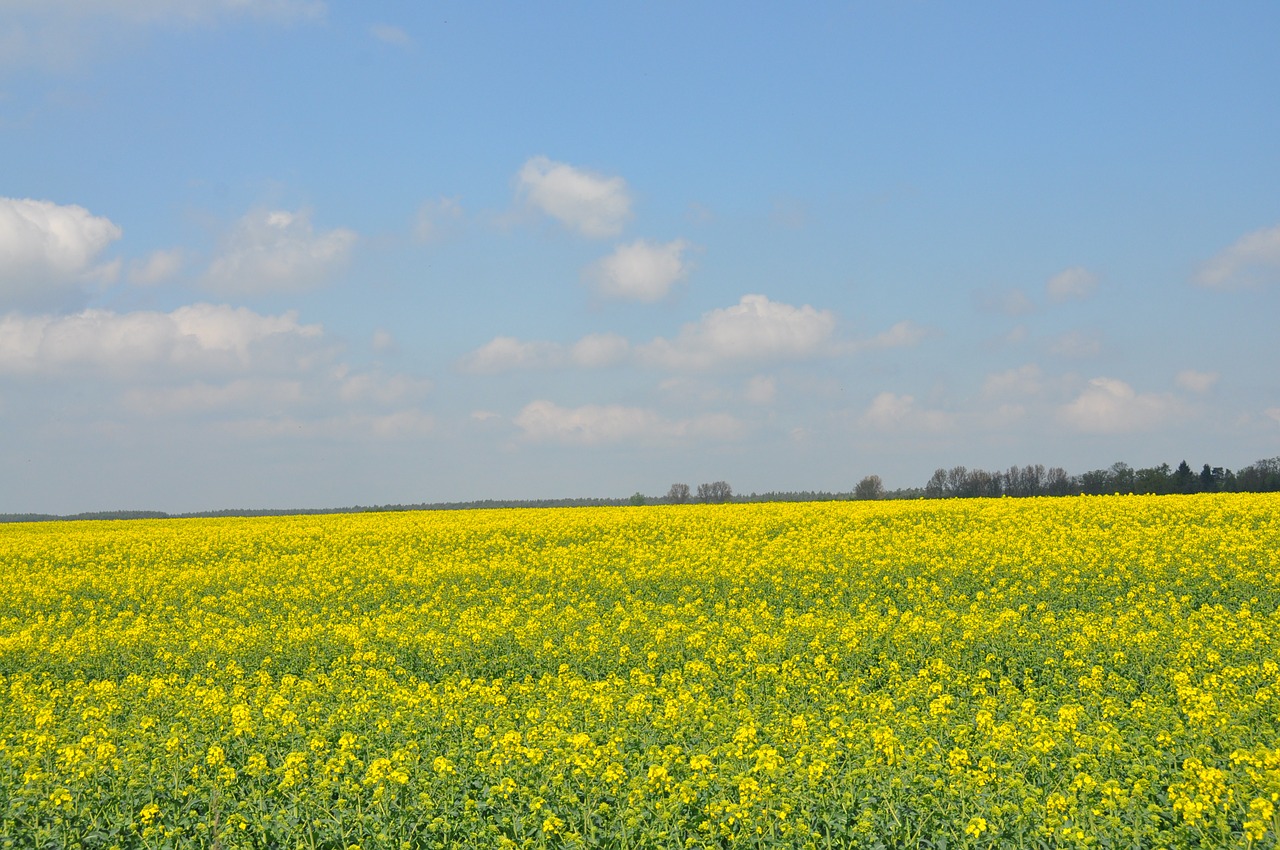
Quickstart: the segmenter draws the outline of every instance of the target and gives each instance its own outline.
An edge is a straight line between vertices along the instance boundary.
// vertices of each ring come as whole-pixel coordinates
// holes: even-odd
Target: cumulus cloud
[[[96,264],[102,250],[122,236],[122,229],[107,218],[94,215],[79,205],[61,205],[45,200],[0,198],[0,305],[44,308],[62,305],[77,298],[87,282],[113,279],[119,264]]]
[[[1178,373],[1175,380],[1178,386],[1191,392],[1202,393],[1209,391],[1217,382],[1220,375],[1216,372],[1205,372],[1194,370],[1184,370]]]
[[[838,344],[833,338],[836,320],[830,311],[775,302],[762,295],[744,295],[737,305],[706,312],[699,321],[686,324],[674,338],[658,337],[646,343],[634,344],[614,333],[590,334],[569,347],[549,341],[527,341],[501,335],[460,359],[458,365],[463,371],[489,374],[522,369],[557,368],[567,366],[598,368],[629,362],[681,372],[704,371],[739,365],[837,355],[913,345],[929,334],[927,330],[910,322],[901,322],[872,338]]]
[[[833,313],[806,305],[799,307],[772,301],[762,295],[744,295],[737,305],[708,312],[697,322],[685,325],[674,339],[658,338],[639,349],[642,360],[670,369],[707,369],[735,363],[811,357],[830,352],[836,321]]]
[[[1202,266],[1194,281],[1200,285],[1213,289],[1230,290],[1276,283],[1280,282],[1280,225],[1248,233]]]
[[[1060,409],[1061,418],[1066,424],[1082,432],[1107,434],[1149,430],[1178,413],[1180,406],[1176,399],[1168,395],[1136,392],[1129,384],[1114,378],[1100,377],[1090,380],[1088,387],[1075,399]]]
[[[212,263],[206,275],[206,283],[218,292],[241,294],[306,290],[319,284],[346,261],[358,237],[353,231],[341,228],[317,232],[311,223],[309,211],[304,209],[296,212],[259,210],[249,213],[234,226],[224,241],[221,253]]]
[[[552,442],[590,446],[617,443],[645,443],[687,440],[732,440],[741,436],[744,428],[738,420],[726,414],[711,414],[688,419],[670,420],[650,409],[611,405],[604,406],[590,405],[567,409],[545,400],[537,400],[526,405],[513,420],[525,440],[532,442]]]
[[[940,432],[951,428],[954,423],[954,417],[944,411],[921,409],[912,395],[901,395],[886,391],[877,395],[861,417],[861,423],[878,430],[896,432],[906,430]]]
[[[641,240],[616,248],[613,253],[590,266],[583,274],[596,293],[605,298],[653,303],[660,300],[668,294],[673,286],[686,278],[690,269],[683,255],[689,246],[684,240],[678,239],[664,244]]]
[[[551,160],[544,156],[537,156],[527,160],[518,173],[516,180],[517,194],[530,206],[552,217],[568,228],[591,238],[616,236],[630,217],[631,200],[625,180],[620,177],[609,177]]]
[[[1046,293],[1051,301],[1060,302],[1088,297],[1096,287],[1098,282],[1096,275],[1082,267],[1077,266],[1066,269],[1052,277],[1046,284]]]
[[[180,271],[184,261],[184,256],[181,248],[154,251],[144,260],[130,262],[128,274],[129,283],[142,286],[151,286],[170,280]]]
[[[295,368],[313,362],[324,341],[321,325],[299,323],[296,312],[272,316],[223,305],[195,304],[166,313],[143,311],[122,314],[104,310],[87,310],[70,316],[28,316],[12,313],[0,318],[0,373],[37,375],[67,373],[128,372],[150,367],[174,367],[191,370],[214,369],[241,369],[277,366]]]

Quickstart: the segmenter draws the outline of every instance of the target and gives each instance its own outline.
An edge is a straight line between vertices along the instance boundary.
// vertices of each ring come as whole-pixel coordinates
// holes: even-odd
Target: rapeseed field
[[[0,847],[238,848],[651,847],[1276,847],[1280,817],[1280,496],[1228,495],[392,513],[276,518],[59,523],[0,526]]]

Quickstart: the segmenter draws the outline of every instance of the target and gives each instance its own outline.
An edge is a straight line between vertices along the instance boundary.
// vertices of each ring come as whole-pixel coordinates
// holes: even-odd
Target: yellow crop
[[[0,847],[875,847],[1161,847],[1276,846],[1280,811],[1280,496],[1227,495],[398,513],[276,518],[57,523],[0,527]]]

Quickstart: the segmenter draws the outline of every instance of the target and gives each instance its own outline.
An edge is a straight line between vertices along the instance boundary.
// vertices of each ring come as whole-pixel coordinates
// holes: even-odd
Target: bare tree
[[[862,500],[874,500],[883,498],[884,494],[884,488],[881,478],[877,475],[872,474],[865,477],[856,485],[854,492],[854,498]]]
[[[928,498],[942,498],[946,495],[947,471],[942,468],[937,468],[925,486],[925,496]]]
[[[666,498],[669,503],[676,504],[682,504],[687,503],[690,499],[690,489],[689,485],[682,483],[674,483],[668,491]]]
[[[697,499],[705,503],[717,503],[729,501],[732,497],[732,491],[730,485],[724,481],[699,484],[697,490]]]
[[[961,464],[947,471],[945,489],[946,494],[951,497],[963,497],[968,496],[969,473],[966,467]]]

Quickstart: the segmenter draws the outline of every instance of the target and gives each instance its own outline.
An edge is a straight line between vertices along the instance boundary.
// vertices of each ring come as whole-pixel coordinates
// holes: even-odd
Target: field
[[[1082,847],[1275,847],[1280,820],[1280,497],[1273,494],[396,513],[287,518],[55,523],[0,527],[0,847]]]

